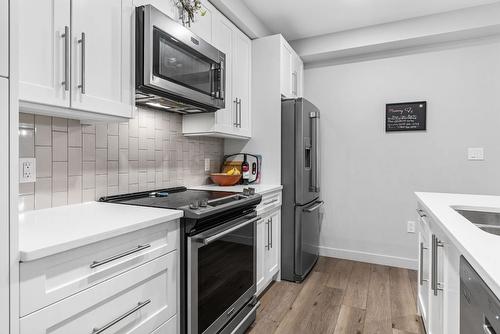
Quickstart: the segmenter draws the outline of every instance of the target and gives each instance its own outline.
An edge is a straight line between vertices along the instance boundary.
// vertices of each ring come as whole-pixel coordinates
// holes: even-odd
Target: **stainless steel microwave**
[[[225,107],[225,54],[194,34],[189,30],[151,5],[137,7],[136,12],[136,104],[164,110],[186,113],[212,112]]]

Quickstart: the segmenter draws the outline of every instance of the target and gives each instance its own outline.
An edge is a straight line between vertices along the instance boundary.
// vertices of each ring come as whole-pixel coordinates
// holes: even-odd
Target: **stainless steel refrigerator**
[[[281,128],[282,150],[282,181],[283,187],[282,226],[281,278],[285,280],[299,282],[303,280],[314,266],[318,258],[318,253],[320,226],[320,209],[323,203],[320,199],[320,142],[319,138],[320,122],[320,112],[318,108],[304,98],[282,100],[282,124]]]

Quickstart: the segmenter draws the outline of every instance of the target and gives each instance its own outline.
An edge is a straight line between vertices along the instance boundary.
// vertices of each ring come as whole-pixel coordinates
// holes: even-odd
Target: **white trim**
[[[414,270],[417,270],[418,266],[418,260],[409,258],[398,257],[390,255],[379,254],[353,250],[342,249],[334,248],[323,246],[319,246],[319,252],[321,256],[331,257],[350,260],[370,263],[389,266],[402,268]]]

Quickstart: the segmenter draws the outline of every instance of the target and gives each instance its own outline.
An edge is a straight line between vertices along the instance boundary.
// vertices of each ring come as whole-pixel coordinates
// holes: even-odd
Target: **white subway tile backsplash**
[[[204,169],[204,156],[210,156],[213,166],[220,166],[223,152],[223,143],[222,139],[200,138],[188,138],[182,136],[182,115],[142,109],[138,109],[136,118],[124,123],[116,123],[85,125],[76,120],[20,114],[20,142],[19,153],[21,157],[37,157],[37,183],[20,184],[19,206],[21,211],[97,200],[101,196],[132,192],[143,191],[172,186],[206,183],[207,179]]]
[[[81,176],[82,174],[82,148],[80,147],[69,147],[68,150],[68,175],[71,176]]]
[[[108,174],[107,172],[108,178],[108,186],[118,186],[118,161],[108,161]]]
[[[81,147],[82,145],[82,127],[79,120],[68,120],[68,146],[73,147]]]
[[[96,163],[95,167],[96,169],[95,173],[101,175],[107,173],[108,152],[109,151],[106,148],[102,149],[96,149]]]
[[[36,169],[36,173],[38,178],[47,177],[52,177],[52,147],[48,146],[35,146]]]
[[[96,198],[101,198],[99,197],[107,196],[108,194],[107,175],[96,175]]]
[[[67,161],[67,154],[68,150],[67,139],[67,133],[65,132],[54,131],[52,132],[53,150],[53,158],[52,156],[53,161]]]
[[[108,137],[108,131],[107,124],[105,123],[103,124],[96,124],[95,142],[96,148],[107,148],[108,146],[108,141],[107,143]]]
[[[53,143],[51,141],[52,130],[51,117],[39,115],[36,115],[35,118],[35,145],[42,145],[49,146]]]
[[[81,175],[79,176],[69,176],[68,179],[68,204],[72,204],[81,203],[82,201],[82,177]]]
[[[59,206],[63,206],[68,204],[68,193],[66,192],[53,192],[52,195],[52,206],[54,207]]]
[[[52,206],[52,178],[37,178],[35,185],[35,203],[34,208],[39,209],[48,208]]]
[[[83,162],[82,164],[83,168],[83,172],[82,185],[83,189],[94,189],[96,186],[95,162]]]
[[[108,123],[108,135],[112,135],[117,136],[119,135],[119,123]]]
[[[53,162],[53,166],[52,169],[53,173],[52,182],[52,191],[55,192],[67,192],[68,186],[67,173],[68,169],[67,162]]]
[[[96,150],[95,141],[95,135],[84,133],[83,136],[83,161],[95,161],[95,154]]]
[[[19,131],[19,157],[23,158],[27,158],[34,157],[34,130],[32,129],[21,128]]]
[[[67,132],[68,130],[68,120],[64,118],[54,117],[52,119],[52,130],[55,131]]]
[[[108,138],[108,160],[118,160],[118,149],[119,151],[118,144],[118,136],[113,135],[109,135]]]

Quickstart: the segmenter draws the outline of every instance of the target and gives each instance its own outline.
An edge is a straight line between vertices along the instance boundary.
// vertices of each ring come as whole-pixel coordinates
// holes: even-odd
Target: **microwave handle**
[[[220,99],[225,100],[225,67],[224,69],[225,64],[224,61],[221,61],[220,66],[220,80],[219,85],[220,83],[219,93],[219,97]]]

